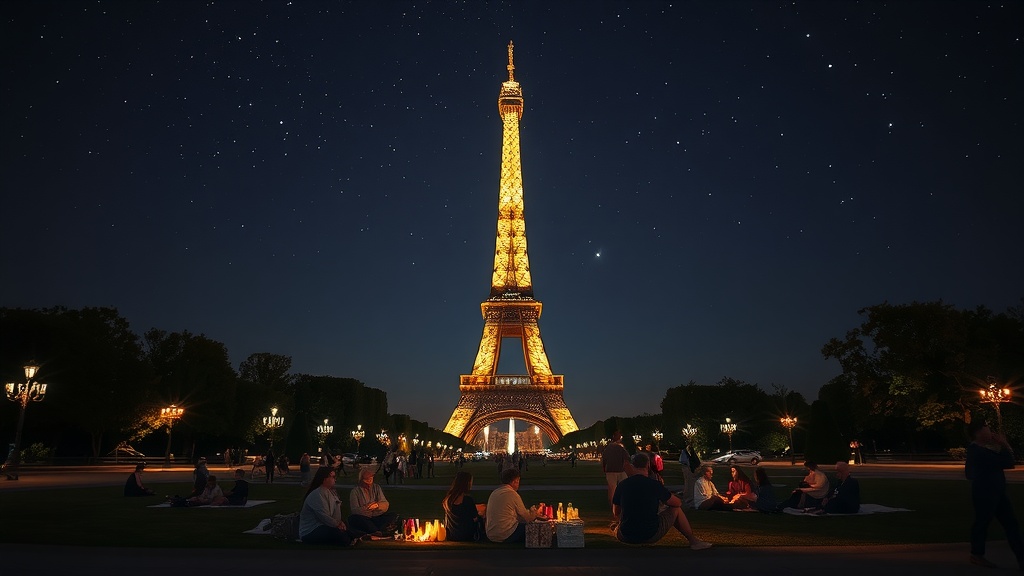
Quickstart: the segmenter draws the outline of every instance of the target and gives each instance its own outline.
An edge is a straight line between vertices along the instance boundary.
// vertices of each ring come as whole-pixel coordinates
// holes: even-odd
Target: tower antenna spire
[[[508,63],[507,68],[509,75],[509,81],[514,83],[514,71],[515,67],[513,61],[513,50],[514,48],[513,43],[510,39],[508,46]]]

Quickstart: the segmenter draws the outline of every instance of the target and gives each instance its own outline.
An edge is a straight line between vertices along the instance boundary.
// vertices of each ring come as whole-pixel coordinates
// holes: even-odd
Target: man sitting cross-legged
[[[616,538],[622,542],[636,544],[653,543],[659,541],[673,526],[689,541],[691,549],[700,550],[712,547],[711,543],[703,541],[695,536],[686,517],[681,508],[682,502],[659,482],[647,476],[649,458],[644,452],[633,454],[631,461],[634,473],[617,485],[612,500],[613,512],[620,520],[615,532]]]

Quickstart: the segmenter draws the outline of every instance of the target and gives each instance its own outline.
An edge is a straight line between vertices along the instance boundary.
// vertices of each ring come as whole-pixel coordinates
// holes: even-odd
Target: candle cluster
[[[417,542],[442,542],[446,540],[447,536],[446,527],[436,519],[433,522],[427,521],[423,523],[418,519],[408,519],[404,522],[402,532],[395,532],[395,540],[401,540]]]

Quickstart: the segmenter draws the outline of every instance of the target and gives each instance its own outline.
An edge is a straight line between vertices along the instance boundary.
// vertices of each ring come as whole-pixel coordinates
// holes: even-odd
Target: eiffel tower
[[[511,418],[538,426],[553,441],[579,429],[563,399],[563,376],[552,373],[541,337],[538,322],[543,304],[534,299],[525,232],[524,201],[520,151],[519,122],[523,113],[522,87],[514,78],[513,43],[508,45],[508,81],[502,83],[498,99],[498,108],[503,124],[502,156],[494,262],[489,299],[481,303],[484,329],[471,374],[460,376],[460,399],[444,431],[470,442],[487,426],[494,422]],[[500,375],[496,373],[503,338],[518,339],[522,345],[527,375]]]

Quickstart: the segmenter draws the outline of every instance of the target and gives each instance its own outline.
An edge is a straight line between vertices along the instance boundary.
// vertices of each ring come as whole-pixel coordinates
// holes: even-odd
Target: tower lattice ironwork
[[[534,298],[525,230],[523,182],[520,153],[519,122],[523,113],[523,97],[521,88],[514,76],[513,45],[508,45],[508,80],[502,83],[497,106],[503,123],[503,136],[496,240],[490,295],[480,306],[485,325],[471,374],[460,376],[460,400],[445,428],[446,432],[470,442],[487,426],[496,421],[512,418],[536,425],[554,441],[579,429],[563,399],[563,376],[552,374],[538,324],[543,305]],[[503,338],[518,339],[522,345],[527,375],[498,375],[497,371]]]

